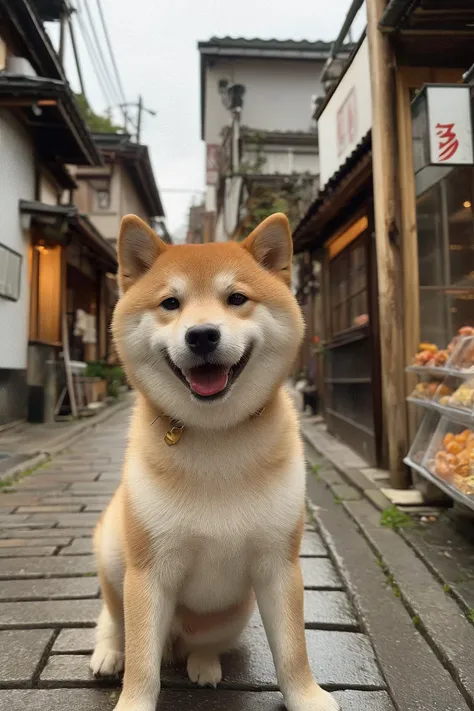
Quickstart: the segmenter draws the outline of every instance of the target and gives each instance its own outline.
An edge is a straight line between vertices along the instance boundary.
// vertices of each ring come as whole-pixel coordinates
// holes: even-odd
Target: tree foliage
[[[114,124],[109,116],[105,116],[95,113],[91,108],[85,96],[81,93],[75,95],[82,116],[91,132],[102,133],[117,133],[123,131],[123,127],[119,125]]]

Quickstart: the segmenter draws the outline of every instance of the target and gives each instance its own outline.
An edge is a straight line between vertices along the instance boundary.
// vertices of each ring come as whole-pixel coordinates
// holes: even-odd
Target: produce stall
[[[435,484],[452,498],[474,509],[474,328],[464,326],[446,348],[441,350],[434,344],[420,344],[420,349],[407,371],[417,373],[419,382],[409,397],[409,402],[422,409],[424,415],[405,461],[407,465],[431,482]]]

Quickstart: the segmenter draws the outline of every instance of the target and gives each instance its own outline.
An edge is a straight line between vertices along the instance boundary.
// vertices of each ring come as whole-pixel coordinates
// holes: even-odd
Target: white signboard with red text
[[[430,165],[470,165],[474,162],[473,139],[473,130],[471,112],[470,87],[465,85],[428,85],[425,90],[426,94],[430,154],[429,161]]]
[[[329,99],[318,120],[318,131],[320,158],[320,171],[321,189],[325,186],[329,179],[337,172],[364,137],[372,129],[372,114],[369,57],[367,39],[365,39],[359,48],[334,92]]]

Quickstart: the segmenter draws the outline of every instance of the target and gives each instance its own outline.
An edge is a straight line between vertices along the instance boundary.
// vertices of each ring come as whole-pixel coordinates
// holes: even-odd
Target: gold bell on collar
[[[184,430],[184,426],[177,422],[171,421],[170,427],[166,432],[164,438],[165,443],[169,446],[173,446],[178,443],[182,435]]]

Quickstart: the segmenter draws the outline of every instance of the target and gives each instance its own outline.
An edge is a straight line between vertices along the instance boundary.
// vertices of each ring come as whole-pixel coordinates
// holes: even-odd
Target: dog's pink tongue
[[[214,395],[222,391],[227,386],[228,378],[228,369],[216,366],[205,366],[203,367],[191,369],[189,376],[189,381],[191,389],[200,396],[206,397]]]

